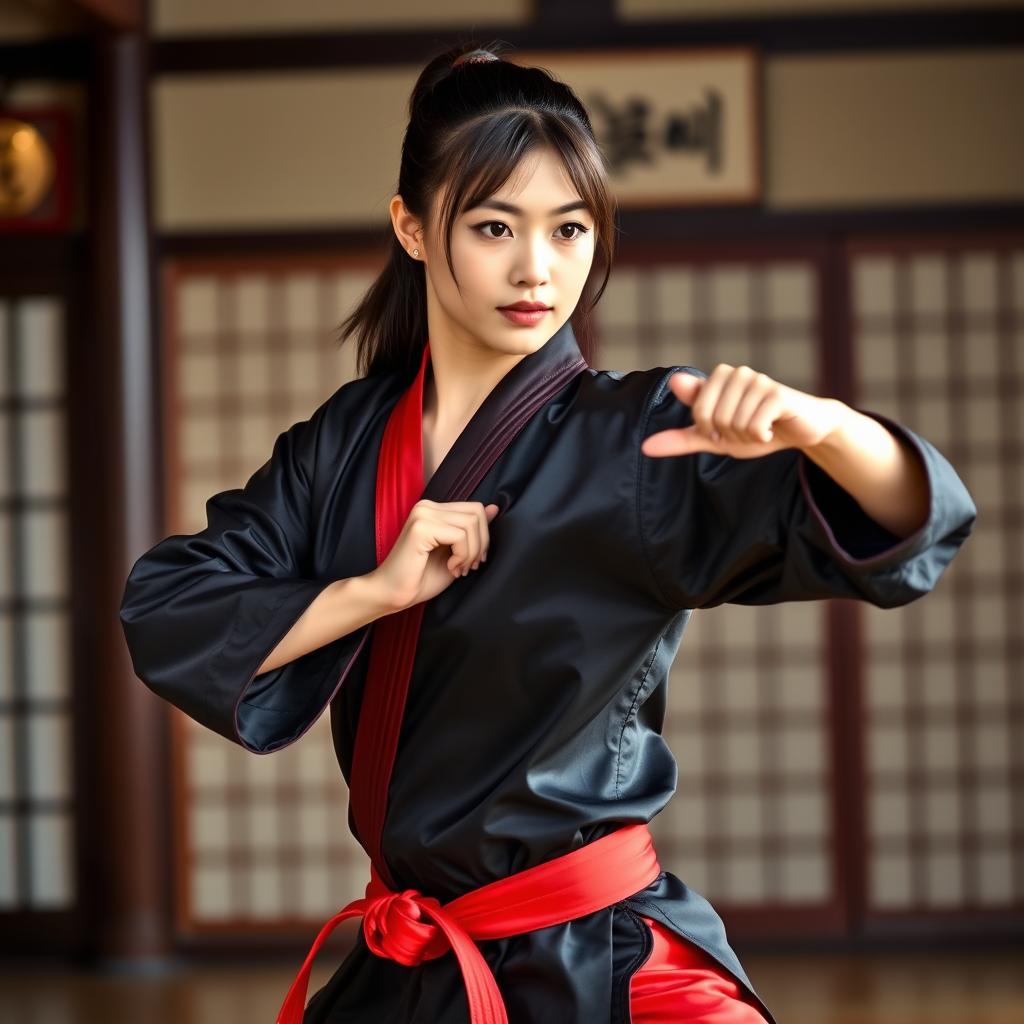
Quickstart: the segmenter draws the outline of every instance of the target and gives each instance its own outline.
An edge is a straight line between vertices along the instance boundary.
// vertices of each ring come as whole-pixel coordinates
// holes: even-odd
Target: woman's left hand
[[[735,367],[723,363],[717,365],[706,380],[681,370],[669,377],[669,386],[679,401],[691,406],[694,424],[688,427],[657,432],[644,439],[641,449],[648,456],[678,455],[704,451],[740,458],[753,458],[791,447],[806,449],[818,444],[842,423],[851,410],[842,402],[805,393],[782,384],[748,366]]]

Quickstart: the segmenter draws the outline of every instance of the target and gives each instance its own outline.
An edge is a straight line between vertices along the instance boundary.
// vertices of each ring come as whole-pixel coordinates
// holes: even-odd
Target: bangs
[[[602,153],[589,135],[564,119],[535,110],[508,109],[469,121],[443,144],[444,165],[455,169],[447,181],[437,210],[438,224],[450,273],[458,286],[451,254],[451,238],[454,222],[462,213],[490,197],[521,171],[525,158],[543,147],[552,148],[559,156],[567,177],[594,218],[598,243],[604,257],[610,265],[612,255],[611,248],[615,211],[606,183],[606,167]]]

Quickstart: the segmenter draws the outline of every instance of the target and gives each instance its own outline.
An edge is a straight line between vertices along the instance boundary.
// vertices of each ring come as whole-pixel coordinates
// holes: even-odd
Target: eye
[[[560,226],[559,231],[567,227],[578,229],[574,235],[568,238],[563,239],[567,241],[574,241],[582,237],[589,229],[583,225],[576,222],[571,222]]]
[[[495,226],[505,228],[508,226],[502,222],[496,221],[491,221],[475,226],[475,230],[483,234],[489,238],[498,238],[503,236],[488,233],[486,229]]]
[[[572,228],[576,229],[575,233],[571,236],[560,235],[560,240],[570,242],[576,241],[589,231],[587,227],[577,222],[569,222],[560,226],[557,230],[559,232],[566,228]],[[494,239],[505,237],[504,235],[491,233],[488,229],[496,226],[503,229],[509,226],[503,222],[497,221],[488,221],[474,226],[474,229],[482,234],[487,238]]]

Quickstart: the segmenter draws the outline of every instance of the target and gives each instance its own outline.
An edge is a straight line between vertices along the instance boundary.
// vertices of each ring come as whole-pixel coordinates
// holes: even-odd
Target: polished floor
[[[748,955],[743,958],[752,979],[781,1024],[1021,1024],[1024,1020],[1024,950],[999,949],[887,954]],[[98,974],[0,966],[0,1020],[5,1024],[242,1024],[271,1024],[293,974],[292,965],[252,968],[220,966],[164,970],[147,977],[122,972]],[[315,967],[310,992],[326,981],[331,969],[326,949],[324,966]]]

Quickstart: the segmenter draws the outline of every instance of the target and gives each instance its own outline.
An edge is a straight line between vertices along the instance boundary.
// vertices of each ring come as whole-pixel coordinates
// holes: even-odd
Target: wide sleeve
[[[928,519],[912,534],[901,540],[866,514],[855,499],[801,451],[787,448],[756,459],[738,459],[706,452],[680,456],[650,457],[638,452],[637,509],[641,547],[653,589],[664,603],[675,609],[710,607],[724,603],[763,604],[823,598],[857,598],[882,608],[904,605],[931,591],[971,531],[978,510],[965,486],[948,461],[934,446],[910,429],[878,413],[860,409],[906,441],[924,466],[929,494]],[[692,425],[691,408],[677,399],[667,384],[671,373],[682,370],[706,377],[702,370],[678,365],[659,377],[646,402],[638,441],[658,431]]]
[[[253,752],[268,753],[292,743],[312,725],[336,693],[364,645],[370,626],[365,626],[257,677],[258,667],[331,579],[312,579],[311,482],[322,407],[307,421],[298,422],[277,437],[271,457],[243,486],[215,494],[206,501],[207,526],[196,534],[168,536],[138,558],[127,580],[119,614],[135,672],[150,689],[195,720]]]

